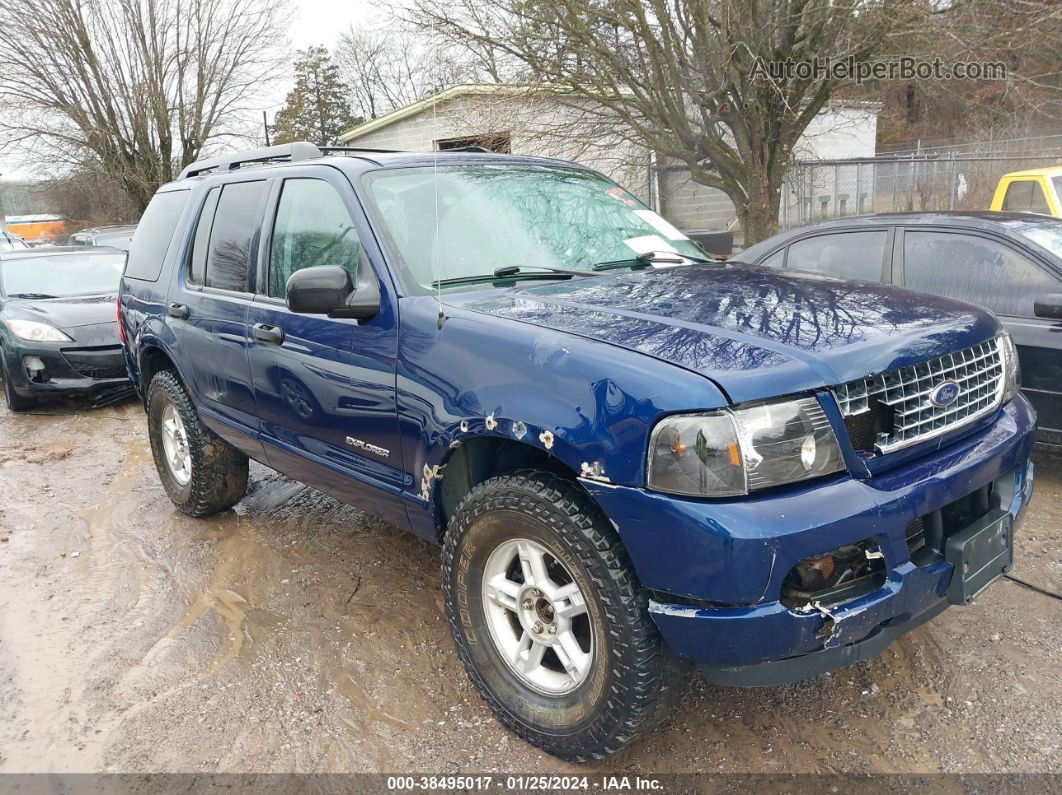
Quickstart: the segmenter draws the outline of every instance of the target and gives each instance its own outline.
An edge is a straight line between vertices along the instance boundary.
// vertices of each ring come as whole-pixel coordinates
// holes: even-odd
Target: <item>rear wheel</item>
[[[214,433],[201,422],[184,387],[173,371],[163,370],[156,374],[148,387],[147,406],[149,438],[156,467],[165,490],[178,509],[192,516],[205,516],[225,510],[240,500],[246,492],[248,476],[248,459],[237,449]]]
[[[23,397],[15,391],[7,370],[6,359],[0,350],[0,376],[3,380],[4,395],[7,408],[13,412],[22,412],[28,410],[36,405],[36,401],[30,398]]]
[[[599,509],[577,485],[551,474],[527,471],[493,478],[475,487],[454,512],[446,538],[443,561],[444,604],[459,654],[474,684],[502,722],[521,737],[555,755],[572,760],[595,759],[615,751],[662,720],[685,685],[687,668],[666,650],[651,618],[624,547]]]

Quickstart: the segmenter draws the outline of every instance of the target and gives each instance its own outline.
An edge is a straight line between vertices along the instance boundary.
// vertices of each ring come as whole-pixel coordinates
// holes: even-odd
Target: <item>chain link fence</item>
[[[790,169],[784,183],[780,214],[782,229],[827,219],[871,213],[918,211],[989,209],[999,177],[1010,172],[1062,164],[1062,151],[1035,155],[988,155],[962,154],[952,151],[910,153],[859,159],[798,161]]]

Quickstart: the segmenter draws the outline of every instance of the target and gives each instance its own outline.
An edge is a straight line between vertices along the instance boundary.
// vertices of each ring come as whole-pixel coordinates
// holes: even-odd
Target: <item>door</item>
[[[790,244],[785,261],[785,269],[824,274],[839,278],[881,282],[888,280],[882,277],[888,261],[889,226],[880,228],[826,233],[800,239]]]
[[[361,243],[367,233],[363,215],[344,176],[333,168],[309,166],[276,183],[270,204],[273,210],[264,230],[257,291],[247,319],[251,334],[250,363],[263,444],[271,466],[347,501],[356,502],[389,520],[405,524],[404,508],[399,496],[406,481],[397,436],[396,376],[397,326],[392,297],[379,278],[385,271],[374,269]],[[291,313],[285,305],[285,283],[294,271],[319,264],[347,268],[355,285],[359,279],[374,278],[381,284],[381,309],[375,317],[363,321]]]
[[[903,269],[905,286],[911,289],[947,296],[986,307],[995,313],[1012,336],[1018,349],[1022,390],[1037,410],[1039,417],[1039,440],[1055,444],[1062,444],[1062,322],[1035,317],[1033,309],[1036,296],[1062,292],[1062,282],[1054,272],[1004,241],[976,234],[936,230],[914,230],[907,228],[903,233]]]
[[[254,297],[250,289],[251,263],[256,260],[261,215],[265,205],[267,181],[251,180],[216,185],[208,191],[202,203],[189,253],[167,298],[167,325],[175,337],[179,363],[203,418],[214,430],[249,454],[261,457],[261,447],[257,440],[258,422],[248,359],[247,311]]]

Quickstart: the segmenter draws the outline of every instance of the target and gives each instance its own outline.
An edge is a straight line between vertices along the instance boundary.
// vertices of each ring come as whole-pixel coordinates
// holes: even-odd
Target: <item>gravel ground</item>
[[[1042,772],[1062,770],[1062,602],[1009,581],[998,582],[970,608],[955,608],[896,642],[879,658],[802,684],[753,690],[723,689],[694,680],[669,725],[608,760],[583,766],[561,763],[505,732],[474,692],[456,658],[442,615],[436,548],[262,467],[253,466],[251,491],[233,512],[198,521],[175,513],[158,483],[147,446],[143,413],[135,402],[92,411],[76,405],[48,407],[49,415],[0,415],[0,772],[586,772],[818,773],[823,772]],[[1037,492],[1018,537],[1015,576],[1057,592],[1062,591],[1062,459],[1038,453]]]

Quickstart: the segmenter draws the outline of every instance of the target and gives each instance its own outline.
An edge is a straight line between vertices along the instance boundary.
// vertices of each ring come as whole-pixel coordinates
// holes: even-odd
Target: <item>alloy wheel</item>
[[[572,692],[584,682],[593,667],[594,631],[588,614],[584,595],[566,566],[543,545],[531,539],[519,538],[506,540],[494,550],[487,560],[482,581],[483,603],[491,639],[497,651],[520,680],[535,691],[552,696],[559,696]]]
[[[186,429],[182,420],[172,403],[165,405],[162,414],[162,440],[166,463],[172,477],[182,486],[186,485],[191,479],[192,462]]]

